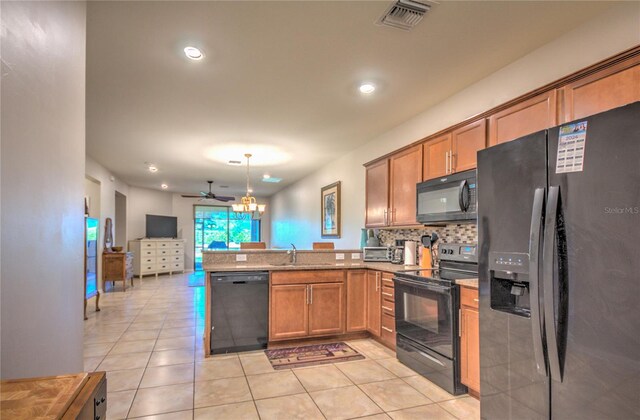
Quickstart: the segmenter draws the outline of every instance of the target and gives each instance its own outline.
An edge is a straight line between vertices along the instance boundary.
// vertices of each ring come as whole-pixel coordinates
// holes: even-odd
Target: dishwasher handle
[[[268,283],[269,276],[267,272],[225,272],[217,273],[213,272],[215,273],[211,273],[210,278],[212,283],[220,283],[243,284],[264,284]]]

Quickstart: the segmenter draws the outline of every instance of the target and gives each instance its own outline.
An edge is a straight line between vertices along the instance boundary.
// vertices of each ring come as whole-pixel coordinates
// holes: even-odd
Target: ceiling
[[[191,193],[206,189],[205,179],[214,179],[214,193],[241,194],[245,187],[245,168],[225,164],[230,159],[244,160],[243,153],[253,153],[252,183],[256,195],[268,196],[437,103],[589,19],[613,4],[608,2],[443,1],[436,5],[411,33],[373,24],[391,3],[386,1],[214,2],[97,2],[88,2],[87,41],[87,153],[128,184],[159,189],[161,183],[167,183],[170,191]],[[188,45],[199,47],[206,55],[201,61],[189,61],[181,50]],[[372,81],[379,87],[373,95],[363,96],[357,90],[360,81]],[[279,185],[260,182],[263,172],[284,179]],[[160,171],[150,174],[145,162],[156,164]]]

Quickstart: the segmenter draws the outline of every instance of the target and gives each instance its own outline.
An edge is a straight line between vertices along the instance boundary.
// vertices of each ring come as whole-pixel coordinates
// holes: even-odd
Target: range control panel
[[[477,263],[478,259],[477,252],[477,245],[473,244],[468,244],[453,243],[449,244],[441,244],[438,248],[439,256],[440,260],[471,262]]]

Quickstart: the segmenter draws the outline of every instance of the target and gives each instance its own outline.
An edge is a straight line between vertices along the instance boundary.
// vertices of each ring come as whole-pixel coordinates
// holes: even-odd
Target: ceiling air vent
[[[377,24],[396,28],[407,31],[411,30],[414,27],[420,22],[425,14],[430,10],[431,6],[420,2],[409,0],[397,0],[389,7],[377,22]]]

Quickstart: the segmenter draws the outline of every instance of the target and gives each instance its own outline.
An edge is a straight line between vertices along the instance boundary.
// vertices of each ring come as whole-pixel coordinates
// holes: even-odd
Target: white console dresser
[[[180,239],[168,239],[160,238],[158,239],[142,239],[129,241],[129,251],[134,253],[133,272],[134,276],[141,277],[145,275],[157,275],[163,273],[184,272],[184,240]]]

